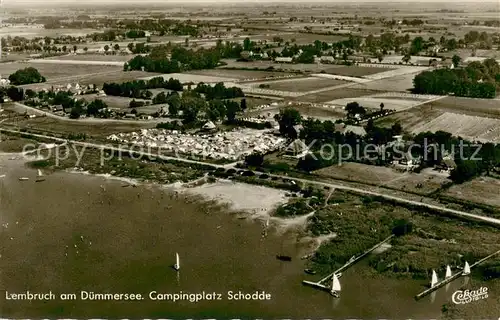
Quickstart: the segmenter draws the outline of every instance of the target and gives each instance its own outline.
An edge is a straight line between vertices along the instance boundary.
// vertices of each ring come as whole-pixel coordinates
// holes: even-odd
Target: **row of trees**
[[[156,77],[149,80],[135,80],[130,82],[118,83],[104,83],[103,90],[107,95],[127,97],[136,98],[150,98],[152,95],[144,93],[149,89],[167,89],[177,91],[182,91],[183,87],[180,81],[176,79],[170,78],[169,80],[165,81],[163,77]]]
[[[495,98],[497,89],[500,85],[500,68],[497,62],[493,59],[488,59],[482,62],[471,62],[466,68],[445,69],[441,69],[430,71],[425,71],[416,76],[413,81],[414,87],[413,92],[423,94],[435,94],[442,95],[453,94],[457,96],[480,98]]]
[[[244,94],[241,88],[236,87],[226,88],[222,82],[220,82],[213,86],[204,84],[205,83],[199,83],[194,90],[194,91],[205,95],[206,100],[223,99],[231,99],[240,97],[244,97]]]
[[[148,72],[169,73],[175,73],[189,70],[212,69],[219,65],[220,55],[216,49],[207,49],[191,50],[180,47],[174,47],[170,53],[170,58],[167,57],[169,49],[163,46],[159,46],[154,48],[148,56],[136,56],[125,64],[124,70],[143,70]]]

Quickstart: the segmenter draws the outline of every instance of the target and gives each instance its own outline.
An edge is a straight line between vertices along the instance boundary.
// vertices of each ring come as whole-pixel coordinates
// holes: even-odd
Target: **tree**
[[[406,63],[406,64],[409,63],[410,59],[411,61],[411,57],[410,53],[408,53],[404,55],[402,59],[402,61]]]
[[[385,106],[384,107],[384,103],[380,103],[380,111],[382,112]]]
[[[243,50],[248,51],[251,49],[251,41],[248,37],[244,39],[243,44]]]
[[[280,128],[280,133],[285,135],[289,137],[293,136],[294,126],[300,124],[302,120],[302,118],[299,111],[293,108],[287,108],[281,110],[275,117],[279,124]]]
[[[86,54],[88,50],[88,47],[84,47],[83,49]]]
[[[69,117],[71,119],[76,119],[80,118],[82,112],[81,108],[77,107],[73,107],[71,110]]]
[[[77,49],[78,49],[76,45],[74,45],[73,48],[73,52],[76,53]]]
[[[27,67],[29,68],[22,69],[17,71],[9,76],[9,81],[14,85],[20,85],[45,82],[46,80],[39,72],[38,70],[32,67]]]
[[[177,116],[179,109],[180,111],[181,105],[181,100],[179,94],[175,93],[170,95],[167,98],[167,102],[169,106],[168,111],[169,115],[173,117]]]
[[[240,109],[243,111],[245,111],[247,107],[246,100],[247,99],[243,98],[240,103]]]
[[[155,104],[164,104],[168,102],[167,96],[166,96],[164,92],[160,92],[153,98],[152,103]]]
[[[255,152],[245,157],[245,163],[249,166],[255,167],[259,167],[263,164],[264,160],[264,156],[262,153],[258,152]]]
[[[459,56],[455,54],[454,56],[453,54],[452,61],[454,67],[458,67],[461,61],[461,60],[460,56]]]
[[[62,50],[65,54],[67,52],[67,48],[68,47],[64,46],[63,45]]]
[[[110,48],[109,45],[105,45],[104,48],[106,54],[107,54]]]
[[[227,100],[225,101],[226,111],[226,116],[229,123],[234,122],[236,118],[236,114],[240,111],[240,106],[237,102],[229,100]]]
[[[377,56],[378,61],[381,63],[383,61],[384,57],[382,53],[379,53]]]
[[[189,39],[187,36],[185,39],[185,46],[188,47],[189,45]]]
[[[120,49],[120,48],[119,44],[115,44],[113,48],[115,52],[116,51],[119,51]]]

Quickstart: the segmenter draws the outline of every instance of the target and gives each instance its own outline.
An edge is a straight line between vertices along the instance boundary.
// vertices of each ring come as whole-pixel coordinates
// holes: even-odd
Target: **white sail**
[[[450,266],[448,265],[446,269],[445,279],[446,279],[452,276],[452,274]]]
[[[269,226],[270,219],[267,219],[266,223],[266,227],[270,227]]]
[[[469,262],[465,262],[465,266],[463,270],[463,274],[466,275],[470,274],[471,273],[469,264],[467,263]]]
[[[340,283],[336,274],[333,275],[332,286],[332,291],[341,291],[341,287]]]
[[[431,287],[434,287],[438,282],[438,280],[436,272],[433,270],[432,272]]]
[[[180,262],[178,253],[176,253],[176,262],[174,266],[174,269],[178,271],[180,268]]]
[[[44,176],[43,175],[43,174],[41,170],[39,168],[38,171],[38,177]]]

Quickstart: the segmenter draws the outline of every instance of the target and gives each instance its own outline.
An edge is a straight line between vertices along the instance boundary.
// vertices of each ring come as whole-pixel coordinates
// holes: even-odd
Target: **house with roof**
[[[309,149],[308,147],[303,140],[297,139],[296,139],[290,143],[284,150],[284,152],[282,155],[283,158],[296,159],[298,159],[304,157],[309,153]]]
[[[207,131],[214,131],[218,128],[217,127],[212,121],[208,121],[202,126],[202,130]]]

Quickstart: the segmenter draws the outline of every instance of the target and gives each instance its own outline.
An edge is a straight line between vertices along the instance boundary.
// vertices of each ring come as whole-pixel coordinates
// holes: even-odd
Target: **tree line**
[[[118,83],[103,83],[103,90],[107,95],[127,97],[134,98],[150,98],[152,94],[147,94],[148,89],[165,89],[177,91],[182,91],[183,87],[180,81],[176,79],[171,78],[167,81],[162,77],[155,77],[149,80],[135,80],[130,82]]]
[[[450,179],[456,183],[461,183],[483,174],[489,174],[495,171],[499,172],[500,162],[500,144],[486,143],[478,143],[479,147],[472,142],[443,131],[421,133],[417,135],[411,135],[405,134],[407,143],[403,145],[391,144],[395,136],[403,134],[403,128],[398,122],[388,128],[376,126],[370,119],[365,127],[367,134],[363,137],[350,132],[343,133],[337,130],[335,124],[331,121],[322,121],[315,119],[303,119],[298,111],[292,108],[285,108],[276,117],[280,126],[280,132],[288,137],[290,141],[296,138],[302,139],[306,145],[310,146],[310,154],[299,160],[297,164],[298,169],[308,172],[336,164],[341,156],[346,157],[350,154],[335,154],[329,159],[320,156],[321,147],[327,143],[334,146],[349,145],[354,150],[359,147],[362,151],[368,144],[378,146],[377,150],[373,150],[369,155],[370,159],[353,157],[345,161],[360,162],[368,164],[384,166],[389,164],[394,160],[401,160],[403,155],[407,153],[413,158],[422,160],[419,169],[441,165],[444,158],[450,156],[457,166],[451,171]],[[298,137],[293,127],[300,123],[303,127]],[[421,147],[409,149],[410,142]],[[349,151],[342,147],[342,151]]]
[[[445,69],[439,69],[431,71],[425,71],[416,76],[413,81],[414,86],[413,91],[419,94],[430,94],[445,95],[452,94],[456,96],[478,98],[495,98],[497,90],[500,86],[500,68],[495,59],[487,59],[482,62],[473,62],[468,64],[465,68]]]

